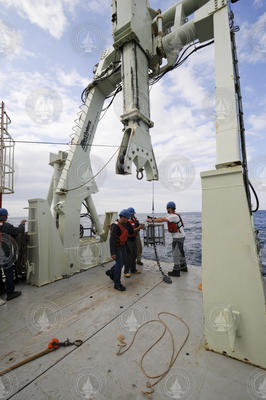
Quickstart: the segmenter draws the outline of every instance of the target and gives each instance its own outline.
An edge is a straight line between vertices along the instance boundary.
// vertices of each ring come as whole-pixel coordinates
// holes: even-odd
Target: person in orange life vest
[[[139,231],[138,230],[136,237],[136,247],[137,251],[136,262],[138,265],[143,265],[142,260],[141,262],[142,252],[142,245]],[[129,208],[128,211],[130,212],[131,218],[137,225],[138,226],[139,226],[139,222],[135,215],[136,213],[134,209],[135,208]],[[142,228],[144,228],[144,224],[142,224]]]
[[[129,230],[128,240],[126,244],[126,249],[127,255],[125,267],[124,272],[124,276],[130,279],[131,273],[140,273],[141,271],[136,268],[137,248],[136,237],[140,229],[141,229],[145,226],[143,224],[139,224],[138,220],[134,217],[135,211],[133,208],[129,208],[128,211],[130,215],[130,219],[128,221],[127,226]],[[130,234],[130,226],[133,230],[132,234],[131,232]]]
[[[123,267],[126,263],[126,243],[128,239],[128,233],[132,234],[133,232],[130,223],[128,228],[128,220],[130,216],[128,211],[124,209],[119,214],[119,219],[113,223],[111,227],[110,240],[110,250],[112,259],[115,260],[115,263],[111,269],[106,271],[106,275],[110,277],[114,282],[114,287],[116,290],[123,291],[127,289],[121,284],[121,271]]]
[[[172,235],[172,251],[174,263],[173,271],[168,272],[168,275],[180,277],[180,271],[187,272],[187,266],[184,249],[184,239],[185,241],[184,225],[181,216],[175,212],[176,206],[174,202],[171,201],[167,203],[166,209],[167,207],[168,217],[154,218],[154,222],[167,222],[168,226],[168,230]],[[152,222],[152,218],[148,218],[146,222]]]

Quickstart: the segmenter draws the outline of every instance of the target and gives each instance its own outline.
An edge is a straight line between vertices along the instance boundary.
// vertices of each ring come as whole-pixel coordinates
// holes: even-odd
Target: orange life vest
[[[180,228],[185,226],[184,225],[182,219],[180,215],[174,212],[173,214],[177,215],[179,217],[179,221],[177,223],[175,222],[169,222],[169,221],[167,222],[168,226],[168,230],[171,234],[172,233],[180,232]]]
[[[117,224],[121,231],[121,234],[117,238],[116,244],[120,246],[126,245],[125,244],[127,240],[129,235],[128,232],[128,231],[125,226],[120,223],[119,221],[115,221],[114,224]]]
[[[133,230],[137,228],[138,224],[136,223],[138,222],[136,218],[135,217],[131,217],[128,221],[131,225],[133,229]],[[128,234],[128,237],[133,238],[131,237],[136,237],[137,235],[137,231],[131,234]]]

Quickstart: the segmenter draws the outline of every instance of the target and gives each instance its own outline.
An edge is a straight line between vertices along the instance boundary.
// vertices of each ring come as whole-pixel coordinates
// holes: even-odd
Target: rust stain
[[[100,298],[93,301],[87,306],[80,309],[77,313],[79,314],[86,311],[91,309],[97,305],[103,303],[101,302],[105,302],[106,298],[106,297],[103,296],[101,297]]]
[[[225,351],[221,352],[211,349],[210,348],[206,346],[205,349],[214,353],[222,355],[229,358],[233,359],[237,361],[239,361],[252,366],[255,367],[259,368],[266,371],[266,368],[263,367],[255,364],[250,361],[246,359],[239,359],[228,354]]]
[[[15,353],[15,351],[12,351],[10,352],[3,356],[5,357],[9,356]]]

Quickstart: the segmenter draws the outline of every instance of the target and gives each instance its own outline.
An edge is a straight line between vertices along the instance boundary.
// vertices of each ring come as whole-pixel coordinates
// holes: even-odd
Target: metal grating
[[[14,193],[14,149],[15,143],[8,131],[11,120],[5,111],[5,106],[3,101],[0,107],[0,197],[3,194],[10,194]],[[2,203],[2,197],[1,200]]]

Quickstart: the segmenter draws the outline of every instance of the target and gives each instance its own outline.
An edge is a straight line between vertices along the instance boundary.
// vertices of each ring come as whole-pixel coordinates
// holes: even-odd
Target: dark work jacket
[[[25,227],[23,224],[21,224],[17,227],[15,227],[11,224],[7,222],[3,222],[3,223],[2,227],[0,224],[0,232],[8,234],[12,236],[15,236],[19,234],[20,233],[24,233]]]
[[[25,229],[25,225],[21,224],[17,227],[15,227],[11,224],[7,222],[3,222],[3,225],[0,225],[0,244],[4,252],[6,257],[9,257],[10,255],[10,245],[9,245],[3,241],[2,240],[1,233],[6,235],[10,235],[12,237],[16,236],[20,233],[24,233]],[[11,241],[11,245],[12,247],[12,243]]]
[[[117,249],[122,246],[119,246],[117,243],[118,239],[119,241],[119,237],[121,234],[121,230],[117,224],[113,224],[111,228],[110,241],[110,249],[111,255],[116,255],[117,253]],[[131,234],[134,232],[132,227],[130,223],[128,221],[125,226],[129,233]]]

